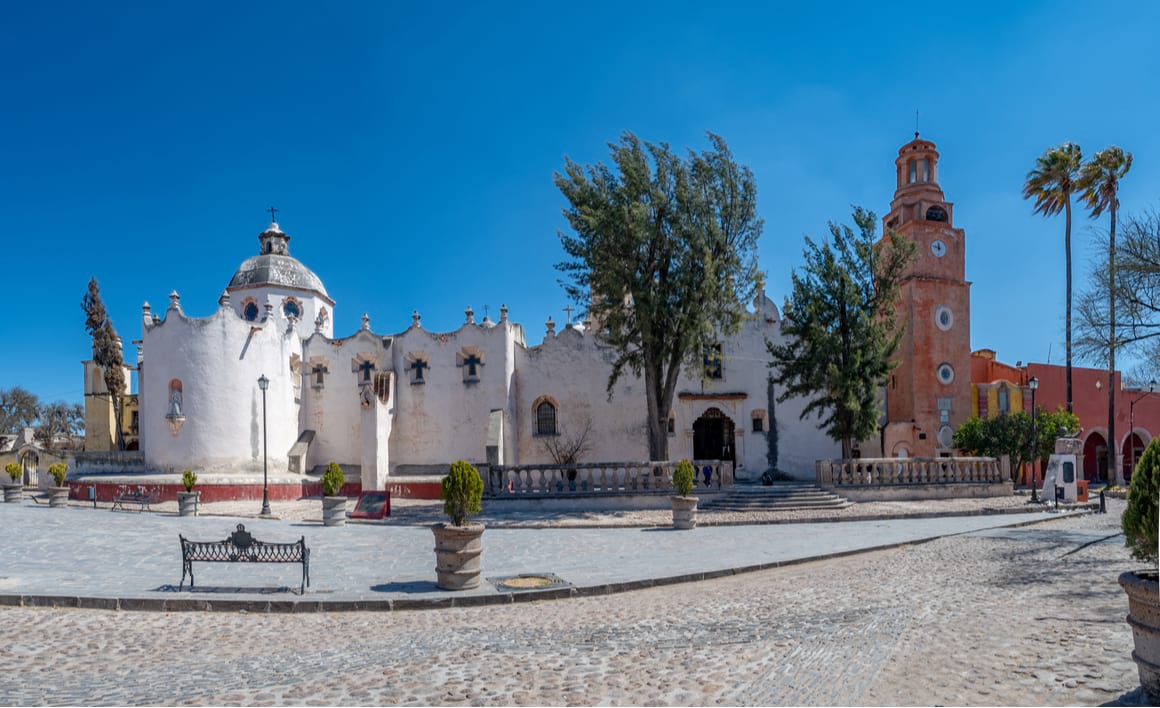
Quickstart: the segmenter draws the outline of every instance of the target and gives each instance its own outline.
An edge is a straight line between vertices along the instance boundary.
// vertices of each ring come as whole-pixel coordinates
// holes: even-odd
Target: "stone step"
[[[811,509],[840,509],[852,505],[848,500],[809,483],[792,482],[790,483],[779,483],[769,486],[749,486],[737,487],[724,497],[706,502],[701,508],[708,511],[745,511]]]

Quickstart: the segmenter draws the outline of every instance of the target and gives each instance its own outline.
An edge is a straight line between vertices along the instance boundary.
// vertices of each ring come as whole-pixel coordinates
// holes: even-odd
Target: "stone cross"
[[[424,377],[423,372],[425,369],[429,369],[429,364],[425,361],[421,359],[416,359],[409,368],[415,371],[415,381],[420,382],[424,381]]]
[[[362,383],[369,383],[371,380],[371,372],[375,371],[376,367],[373,361],[365,360],[360,363],[356,359],[352,364],[352,371],[362,371]]]
[[[475,353],[470,353],[463,359],[463,364],[468,367],[468,375],[473,377],[478,376],[477,370],[477,366],[483,363],[482,359],[478,357]]]
[[[271,222],[276,224],[276,220],[275,215],[278,210],[274,207],[270,207],[270,208],[265,211],[268,211],[271,215]]]

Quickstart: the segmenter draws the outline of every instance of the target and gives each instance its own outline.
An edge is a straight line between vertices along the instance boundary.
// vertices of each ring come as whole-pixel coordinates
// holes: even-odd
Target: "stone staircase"
[[[741,512],[767,510],[840,509],[851,506],[851,502],[835,494],[823,490],[813,484],[805,482],[777,482],[770,486],[752,485],[738,485],[729,493],[717,499],[703,502],[700,507],[703,511],[737,511]]]

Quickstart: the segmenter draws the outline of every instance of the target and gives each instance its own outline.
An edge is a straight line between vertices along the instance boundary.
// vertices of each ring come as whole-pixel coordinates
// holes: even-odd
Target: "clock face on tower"
[[[941,239],[937,239],[931,242],[931,251],[934,256],[941,258],[946,254],[947,250],[946,244]]]

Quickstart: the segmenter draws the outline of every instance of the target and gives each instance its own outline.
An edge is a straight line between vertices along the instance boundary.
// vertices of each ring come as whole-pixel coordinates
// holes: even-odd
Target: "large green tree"
[[[1118,147],[1112,146],[1095,154],[1089,162],[1083,165],[1077,186],[1081,193],[1081,200],[1090,210],[1092,218],[1098,218],[1105,210],[1109,212],[1108,289],[1108,434],[1109,445],[1107,444],[1109,483],[1114,470],[1116,482],[1121,482],[1119,468],[1116,464],[1117,448],[1115,430],[1115,354],[1118,344],[1116,336],[1116,217],[1119,206],[1118,193],[1120,183],[1132,166],[1132,155]]]
[[[793,292],[783,317],[782,332],[787,340],[782,344],[767,343],[776,382],[785,388],[778,401],[801,395],[809,400],[800,417],[816,414],[828,435],[841,443],[843,458],[850,458],[855,441],[867,439],[876,431],[880,414],[878,396],[896,362],[891,361],[904,327],[896,321],[895,303],[902,275],[916,255],[915,243],[892,232],[876,244],[875,232],[877,219],[874,213],[855,206],[852,216],[858,232],[845,225],[829,223],[830,241],[818,244],[807,236],[803,267],[792,273]]]
[[[1035,168],[1028,173],[1023,191],[1024,198],[1035,200],[1034,212],[1049,217],[1058,215],[1062,210],[1065,214],[1065,257],[1066,303],[1065,330],[1066,384],[1066,406],[1068,411],[1073,411],[1072,380],[1072,288],[1073,284],[1071,235],[1072,219],[1072,194],[1075,190],[1082,164],[1082,151],[1078,145],[1068,142],[1050,149],[1037,159]]]
[[[115,428],[115,439],[119,450],[125,448],[122,432],[122,406],[126,385],[121,341],[114,328],[101,298],[98,283],[95,277],[90,280],[87,293],[80,304],[86,315],[85,328],[92,338],[93,361],[101,368],[104,382],[113,405]]]
[[[986,419],[972,416],[956,429],[954,435],[954,446],[972,456],[995,457],[1008,456],[1011,464],[1011,475],[1013,484],[1018,484],[1021,467],[1034,461],[1048,458],[1054,451],[1055,440],[1061,435],[1074,435],[1079,429],[1078,417],[1061,407],[1056,412],[1048,412],[1039,406],[1035,417],[1024,411],[1009,413]]]
[[[611,167],[600,163],[584,166],[567,159],[564,174],[555,174],[555,183],[570,204],[563,212],[574,234],[558,233],[568,259],[556,266],[565,275],[564,289],[585,311],[615,355],[608,383],[608,395],[626,369],[643,377],[646,391],[649,455],[654,461],[668,458],[666,423],[681,369],[699,370],[703,352],[740,327],[758,275],[756,249],[763,225],[756,212],[756,184],[750,169],[736,163],[723,138],[709,133],[710,150],[676,155],[667,144],[643,142],[629,132],[610,145]]]

